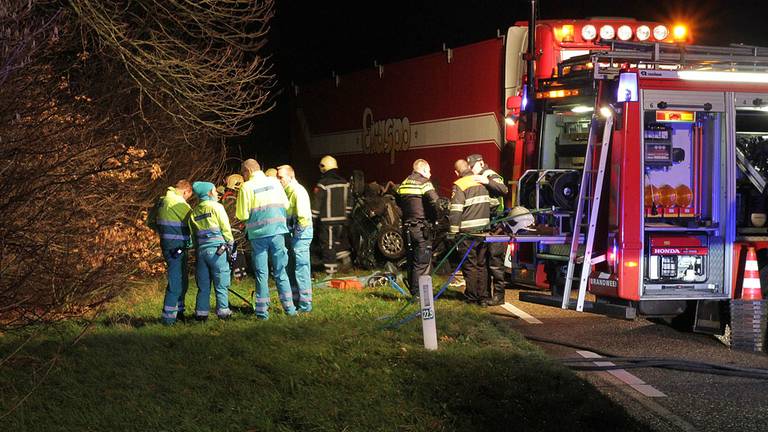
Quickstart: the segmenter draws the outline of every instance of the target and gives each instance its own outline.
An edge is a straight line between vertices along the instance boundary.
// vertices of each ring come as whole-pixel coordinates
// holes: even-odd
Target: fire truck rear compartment
[[[731,160],[727,146],[726,94],[716,92],[664,92],[651,90],[643,92],[643,154],[644,177],[643,212],[644,240],[641,300],[726,298],[730,293],[730,288],[726,282],[728,263],[725,238],[729,215],[727,177],[735,167],[728,167],[726,161]]]

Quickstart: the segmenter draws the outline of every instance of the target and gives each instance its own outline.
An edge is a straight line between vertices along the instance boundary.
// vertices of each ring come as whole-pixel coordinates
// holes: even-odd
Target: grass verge
[[[27,345],[0,369],[0,430],[9,431],[517,431],[645,430],[622,409],[483,310],[456,300],[457,293],[449,290],[435,305],[440,349],[433,353],[423,350],[420,321],[416,319],[397,329],[381,329],[386,317],[401,309],[407,302],[389,287],[350,293],[323,287],[315,290],[314,312],[292,318],[281,313],[275,295],[269,321],[259,321],[244,309],[228,322],[212,320],[166,327],[159,324],[162,295],[161,282],[149,282],[124,295],[88,330],[87,334],[57,357],[50,374],[41,381],[40,371],[62,343],[80,333],[83,323],[69,322],[48,331]],[[0,335],[0,354],[7,355],[23,335]],[[241,294],[250,292],[253,280],[247,280],[232,287]],[[36,390],[18,408],[8,411],[38,383]],[[186,304],[194,304],[195,289],[191,288]],[[230,295],[234,307],[243,302]]]

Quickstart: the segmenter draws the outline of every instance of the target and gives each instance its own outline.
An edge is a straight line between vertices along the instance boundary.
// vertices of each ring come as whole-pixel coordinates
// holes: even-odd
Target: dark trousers
[[[488,243],[488,272],[491,279],[489,283],[490,290],[489,295],[492,298],[502,300],[504,299],[506,284],[505,276],[504,259],[507,247],[507,243]]]
[[[339,260],[346,258],[350,256],[348,236],[347,235],[346,226],[341,224],[336,224],[332,225],[326,224],[321,224],[316,232],[318,240],[320,244],[322,261],[325,268],[326,272],[334,272],[338,271],[338,264]]]
[[[474,240],[470,238],[463,239],[459,248],[462,256],[466,253],[468,248],[475,242],[474,246],[464,262],[462,266],[462,273],[465,280],[465,295],[468,300],[473,301],[478,301],[489,297],[488,288],[487,253],[488,251],[487,244],[481,240]]]
[[[404,235],[406,239],[408,248],[407,261],[408,261],[407,274],[409,285],[409,290],[412,295],[418,295],[419,291],[419,277],[423,275],[429,275],[431,271],[432,245],[432,241],[428,234],[426,222],[422,221],[418,222],[410,222],[406,223]]]

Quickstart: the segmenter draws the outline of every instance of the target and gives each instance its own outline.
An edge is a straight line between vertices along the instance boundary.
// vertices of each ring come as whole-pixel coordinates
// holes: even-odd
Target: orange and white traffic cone
[[[761,288],[759,275],[758,264],[754,247],[750,246],[748,249],[742,286],[742,291],[741,300],[762,300]]]

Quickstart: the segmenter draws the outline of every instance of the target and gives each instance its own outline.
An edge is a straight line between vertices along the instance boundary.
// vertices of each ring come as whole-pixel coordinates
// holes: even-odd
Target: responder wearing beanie
[[[239,220],[246,222],[246,232],[251,245],[252,255],[252,265],[256,282],[254,309],[258,319],[269,319],[270,300],[268,282],[269,270],[268,263],[271,259],[273,275],[282,306],[287,315],[296,315],[290,283],[286,270],[288,259],[284,236],[288,231],[286,223],[286,211],[289,205],[288,200],[282,186],[277,179],[265,176],[257,160],[249,159],[242,164],[242,174],[246,180],[240,188],[237,201],[236,215]]]
[[[490,220],[500,219],[504,214],[504,208],[503,197],[509,192],[502,177],[487,166],[481,154],[473,154],[466,157],[471,169],[475,175],[473,179],[485,186],[490,198]],[[506,280],[505,276],[504,259],[506,253],[507,243],[493,242],[488,244],[487,261],[486,265],[488,274],[491,279],[488,284],[490,292],[482,294],[481,304],[485,306],[494,306],[504,304],[505,298]],[[491,226],[491,232],[497,231],[499,227]]]
[[[198,288],[196,302],[195,319],[202,321],[207,319],[210,309],[210,291],[212,282],[214,287],[216,300],[216,314],[221,319],[228,319],[233,314],[229,308],[228,291],[230,284],[230,270],[227,251],[231,250],[234,240],[231,230],[229,219],[223,206],[217,201],[218,195],[213,183],[205,182],[194,182],[192,186],[194,192],[200,200],[199,204],[192,210],[189,221],[192,234],[197,252],[196,281]]]
[[[328,154],[321,159],[319,167],[322,174],[313,191],[312,202],[312,215],[322,253],[322,260],[326,273],[330,275],[336,273],[339,269],[339,262],[349,262],[351,256],[347,230],[352,209],[352,198],[349,182],[339,174],[337,160]]]
[[[167,284],[161,316],[162,324],[171,325],[179,319],[184,320],[184,298],[188,289],[187,250],[191,244],[188,220],[191,209],[187,201],[193,195],[192,187],[188,181],[180,180],[172,187],[168,187],[166,194],[160,198],[153,209],[149,212],[147,224],[159,234],[162,254],[167,266]]]

